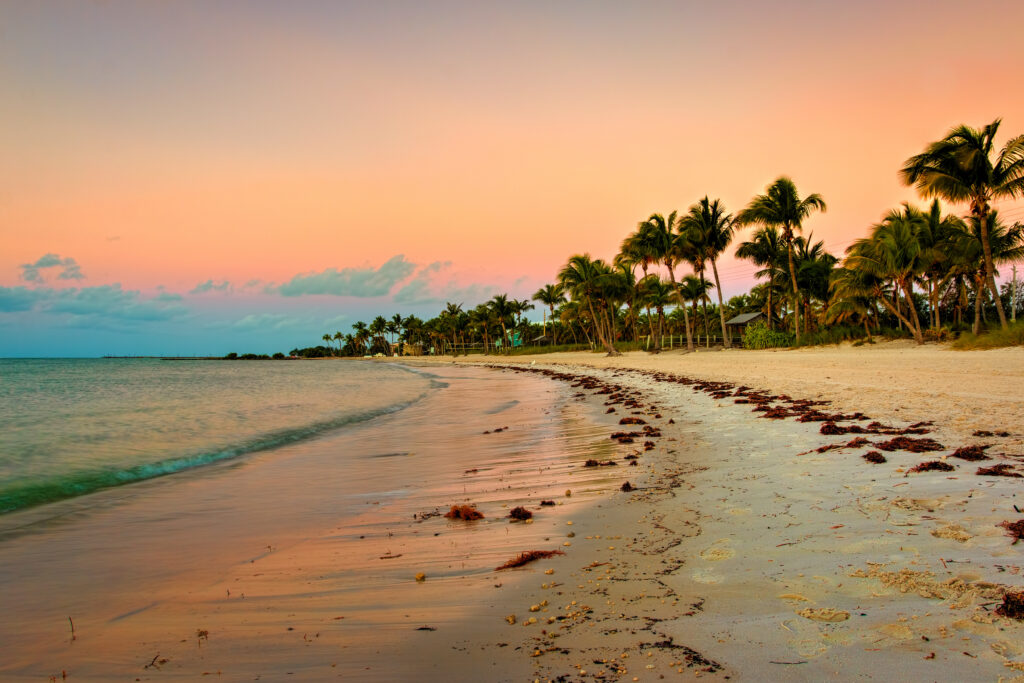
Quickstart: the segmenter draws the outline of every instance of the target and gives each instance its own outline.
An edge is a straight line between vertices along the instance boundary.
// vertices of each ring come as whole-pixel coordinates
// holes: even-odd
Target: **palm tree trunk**
[[[717,293],[722,331],[725,348],[731,348],[731,341],[726,333],[725,316],[724,304],[721,291],[720,282],[715,259],[711,259],[711,260]]]
[[[617,356],[621,355],[614,347],[612,343],[607,339],[600,323],[600,319],[595,314],[592,302],[589,297],[587,299],[588,305],[594,324],[596,333],[601,343],[607,351],[609,356]]]
[[[670,276],[670,281],[673,289],[679,302],[680,307],[683,309],[687,343],[687,351],[694,351],[689,316],[680,292],[677,286],[674,274],[674,269],[671,265],[667,263]]]
[[[975,286],[974,318],[972,329],[972,333],[976,335],[980,333],[981,321],[982,293],[982,285],[976,279]]]
[[[768,326],[770,330],[774,330],[773,317],[773,300],[774,278],[774,264],[770,264],[769,279],[768,302]]]
[[[800,340],[800,325],[799,327],[800,312],[799,291],[796,276],[794,253],[792,242],[792,234],[787,228],[786,236],[789,271],[790,271],[793,294],[795,343],[798,345]]]
[[[990,235],[990,228],[991,212],[986,210],[985,215],[981,216],[981,235],[984,257],[985,275],[986,281],[999,317],[1001,328],[1005,330],[1008,328],[1008,322],[1001,303],[999,292],[994,279],[994,263],[991,246]]]
[[[909,319],[912,324],[911,331],[917,344],[923,344],[923,334],[921,329],[920,322],[913,300],[912,293],[912,286],[906,282],[901,282],[900,284],[904,292],[906,298],[909,311]]]

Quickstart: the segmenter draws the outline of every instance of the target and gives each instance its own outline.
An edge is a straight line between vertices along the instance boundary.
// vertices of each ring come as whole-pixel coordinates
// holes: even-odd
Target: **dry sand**
[[[517,655],[532,658],[534,678],[658,680],[662,677],[746,680],[1013,680],[1024,671],[1024,624],[995,614],[1004,591],[1024,589],[1022,549],[998,524],[1022,519],[1024,479],[976,475],[976,468],[1001,463],[1024,475],[1024,434],[1019,421],[1024,354],[1020,349],[962,353],[943,348],[886,344],[875,347],[776,352],[735,351],[605,357],[592,354],[565,354],[497,359],[500,364],[583,373],[640,392],[647,412],[656,404],[664,434],[654,450],[641,454],[644,475],[637,492],[611,494],[587,519],[575,521],[572,553],[545,563],[563,583],[553,592],[540,568],[519,570],[532,579],[504,597],[520,624],[530,605],[542,605],[539,625],[479,633],[465,643],[477,663],[492,662]],[[872,446],[816,452],[821,445],[845,443],[851,436],[822,436],[819,422],[762,419],[747,406],[657,378],[653,372],[730,382],[804,398],[832,400],[826,412],[860,412],[898,427],[925,420],[936,422],[929,435],[946,446],[935,453],[886,452],[887,463],[873,465],[860,458]],[[992,460],[970,462],[950,457],[954,447],[988,443]],[[914,464],[937,458],[955,470],[909,473]],[[972,437],[977,429],[1009,430],[1010,437]],[[569,616],[541,630],[549,615]],[[867,435],[875,444],[890,437]]]

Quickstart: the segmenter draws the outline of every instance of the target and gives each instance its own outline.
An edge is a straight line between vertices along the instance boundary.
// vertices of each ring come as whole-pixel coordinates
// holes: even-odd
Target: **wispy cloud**
[[[22,286],[14,287],[0,287],[0,311],[5,313],[31,311],[58,316],[70,317],[83,324],[87,324],[91,321],[117,321],[125,323],[169,320],[186,315],[188,311],[183,305],[175,303],[181,299],[180,295],[163,293],[151,298],[143,298],[139,291],[121,289],[120,283],[93,287],[62,289],[43,287],[31,289]]]
[[[210,292],[231,292],[231,282],[224,280],[226,281],[215,282],[211,279],[196,285],[188,294],[200,294]]]
[[[60,268],[61,272],[56,277],[61,280],[80,280],[85,278],[79,265],[74,258],[69,257],[61,258],[58,254],[47,253],[33,263],[20,265],[22,272],[21,276],[24,281],[40,284],[44,282],[43,271],[53,268]]]
[[[439,276],[453,266],[450,261],[438,261],[423,267],[393,296],[393,303],[401,305],[415,305],[442,304],[448,301],[462,303],[472,306],[488,299],[501,290],[498,286],[476,283],[461,285],[453,278],[449,277],[446,281],[439,281]]]
[[[265,291],[288,297],[315,295],[348,296],[353,297],[375,297],[388,295],[394,287],[412,274],[416,270],[416,265],[406,260],[404,255],[396,255],[377,268],[370,267],[356,268],[350,267],[341,269],[329,268],[323,271],[296,275],[288,282],[278,286],[270,285]]]

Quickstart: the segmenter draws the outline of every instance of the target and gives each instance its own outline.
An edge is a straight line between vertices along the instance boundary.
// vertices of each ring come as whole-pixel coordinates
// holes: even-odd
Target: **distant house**
[[[737,315],[724,323],[731,334],[733,331],[737,331],[741,338],[745,335],[747,326],[752,323],[766,320],[766,316],[761,312],[755,312],[751,313],[746,313]]]

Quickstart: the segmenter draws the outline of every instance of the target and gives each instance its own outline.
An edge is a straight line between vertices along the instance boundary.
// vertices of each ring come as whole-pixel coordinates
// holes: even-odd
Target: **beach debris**
[[[589,459],[587,460],[586,460],[583,466],[586,467],[597,467],[601,464],[595,459]]]
[[[810,602],[810,599],[802,595],[794,593],[788,593],[777,596],[781,599],[802,602]]]
[[[559,550],[532,550],[522,552],[495,569],[500,570],[519,567],[534,561],[542,559],[546,559],[558,555],[564,555],[564,552]]]
[[[987,460],[991,458],[984,454],[984,450],[990,448],[990,445],[973,445],[958,448],[949,456],[969,461]]]
[[[973,436],[978,437],[1009,437],[1010,433],[1006,431],[998,431],[978,430],[973,432]]]
[[[510,510],[509,517],[514,520],[528,520],[533,517],[533,513],[524,507],[518,506]]]
[[[643,425],[647,424],[646,421],[641,418],[637,417],[625,417],[619,420],[619,425]]]
[[[937,460],[926,461],[912,467],[908,471],[908,473],[917,473],[929,471],[952,471],[956,469],[955,466],[945,462]]]
[[[884,455],[877,451],[870,451],[862,456],[863,459],[869,462],[877,464],[885,463],[887,460]]]
[[[396,554],[392,554],[389,550],[388,553],[378,558],[382,560],[395,559],[402,557],[402,553]]]
[[[541,506],[552,506],[556,505],[555,501],[553,500],[543,500],[538,504]]]
[[[1024,591],[1008,591],[1003,596],[1003,604],[996,608],[995,612],[1002,616],[1019,620],[1024,619]]]
[[[888,441],[874,444],[879,449],[885,451],[905,450],[916,453],[945,450],[944,446],[933,439],[927,438],[912,438],[903,436],[899,436]]]
[[[620,488],[621,491],[626,492],[630,492],[635,490],[635,488],[629,481],[625,481]]]
[[[436,631],[437,629],[438,628],[431,626],[425,625],[417,628],[414,630],[421,631]]]
[[[143,670],[147,669],[154,668],[159,670],[162,665],[170,661],[168,658],[161,658],[159,651],[152,659],[148,664],[144,665]],[[66,680],[66,675],[64,677]]]
[[[799,616],[815,621],[832,623],[836,623],[848,620],[851,614],[847,611],[828,607],[822,608],[806,608],[797,612]]]
[[[564,495],[566,496],[564,497],[571,497],[572,495],[572,491],[567,489]]]
[[[1006,521],[1001,522],[998,526],[1000,526],[1007,530],[1009,536],[1014,538],[1014,544],[1016,544],[1019,540],[1024,539],[1024,519],[1013,522]]]
[[[204,629],[197,629],[196,632],[197,642],[197,646],[201,647],[203,641],[209,641],[209,631]]]
[[[1024,478],[1024,476],[1017,472],[1013,471],[1013,465],[1006,463],[1002,463],[987,467],[981,467],[976,472],[977,475],[988,476],[1000,476],[1016,478]]]
[[[513,614],[505,616],[505,621],[511,625],[515,625],[517,619],[515,614]]]
[[[75,641],[77,638],[75,630],[74,622],[69,614],[68,619],[70,625],[71,637],[71,641]]]
[[[415,581],[421,583],[425,582],[426,578],[426,577],[425,573],[421,572],[420,572],[415,575]]]
[[[468,521],[483,519],[484,515],[476,509],[475,505],[466,504],[461,505],[452,505],[449,511],[443,516],[448,519],[458,519]]]
[[[616,412],[616,410],[614,406],[610,407],[605,411],[608,413],[608,414]]]
[[[849,448],[859,448],[871,444],[865,437],[856,437],[850,441],[842,444],[833,444],[822,446],[816,449],[816,452],[821,453],[836,449]]]

